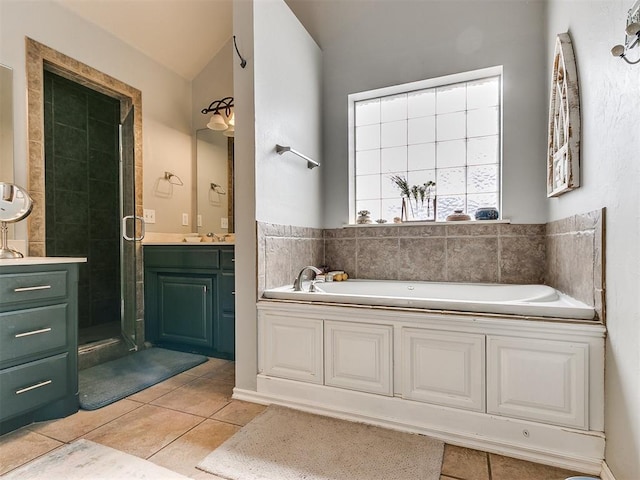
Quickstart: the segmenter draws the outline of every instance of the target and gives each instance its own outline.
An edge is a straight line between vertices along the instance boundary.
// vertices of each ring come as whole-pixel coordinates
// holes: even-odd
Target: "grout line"
[[[150,455],[144,458],[149,461],[150,461],[151,458],[178,440],[201,424],[207,419],[205,418],[200,422],[198,423],[192,427],[188,429],[180,435]]]
[[[489,453],[487,452],[485,452],[486,457],[487,459],[487,463],[489,480],[493,480],[493,475],[491,465],[491,458]]]

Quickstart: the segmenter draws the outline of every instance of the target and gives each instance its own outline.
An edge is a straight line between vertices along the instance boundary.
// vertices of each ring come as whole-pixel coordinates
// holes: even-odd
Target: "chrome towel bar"
[[[307,161],[307,166],[310,170],[321,165],[320,164],[307,156],[293,149],[289,146],[283,146],[276,144],[276,152],[281,155],[286,152],[290,152],[300,157]]]

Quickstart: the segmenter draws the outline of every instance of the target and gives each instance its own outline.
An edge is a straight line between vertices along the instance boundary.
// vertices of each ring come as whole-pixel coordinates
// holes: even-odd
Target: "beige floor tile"
[[[182,373],[143,390],[126,398],[143,403],[149,403],[166,394],[194,380],[194,376],[184,373]]]
[[[479,451],[446,444],[444,452],[442,469],[441,474],[466,480],[489,480],[489,472],[486,453]]]
[[[227,383],[235,384],[235,362],[229,362],[221,366],[204,375],[205,377],[220,381]]]
[[[176,472],[189,476],[201,472],[195,468],[205,457],[239,430],[237,426],[213,420],[206,420],[149,458],[150,461]]]
[[[452,477],[448,477],[448,476],[441,475],[439,480],[457,480]]]
[[[84,438],[142,458],[148,458],[198,424],[202,422],[202,418],[184,413],[149,405],[144,405],[139,408],[89,433]]]
[[[227,364],[233,364],[233,362],[226,360],[215,358],[209,358],[208,361],[184,372],[185,373],[194,376],[201,376],[210,374],[219,368]]]
[[[230,395],[224,385],[219,384],[210,379],[204,378],[197,378],[191,382],[170,392],[163,396],[151,402],[151,404],[188,413],[205,417],[209,417],[222,408],[230,401]]]
[[[0,475],[8,472],[62,445],[62,443],[24,428],[0,437]]]
[[[259,414],[263,412],[268,406],[253,403],[236,400],[232,400],[229,404],[214,414],[212,418],[237,425],[244,426]]]
[[[489,454],[489,458],[492,477],[492,480],[511,480],[515,479],[522,480],[564,480],[568,477],[579,475],[579,473],[572,471],[530,462],[494,454]]]
[[[60,441],[68,443],[77,438],[131,411],[142,406],[141,403],[124,399],[99,409],[90,411],[80,410],[74,414],[62,419],[32,424],[28,428],[33,431]]]

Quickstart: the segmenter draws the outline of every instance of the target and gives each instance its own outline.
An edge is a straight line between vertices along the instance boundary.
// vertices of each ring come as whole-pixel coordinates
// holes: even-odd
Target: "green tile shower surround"
[[[119,180],[118,132],[120,101],[49,72],[44,71],[44,98],[46,209],[46,251],[49,256],[83,256],[89,258],[89,263],[80,266],[79,293],[79,312],[80,328],[112,321],[119,316],[120,301],[118,184]]]
[[[601,300],[604,296],[602,275],[603,255],[602,247],[604,211],[599,210],[544,224],[515,224],[497,223],[403,226],[371,226],[322,229],[270,224],[258,222],[258,287],[260,296],[265,289],[289,284],[303,265],[327,265],[347,271],[353,278],[376,279],[525,284],[546,283],[595,308],[600,318],[604,318]]]

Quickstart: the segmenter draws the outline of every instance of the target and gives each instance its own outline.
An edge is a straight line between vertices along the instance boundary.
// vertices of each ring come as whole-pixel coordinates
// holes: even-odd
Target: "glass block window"
[[[451,83],[451,77],[445,77],[446,83],[432,85],[434,81],[426,88],[415,88],[423,82],[394,87],[394,94],[367,96],[367,92],[352,96],[352,119],[354,131],[351,143],[354,178],[352,184],[355,191],[355,211],[369,210],[371,219],[384,219],[389,222],[401,215],[402,200],[399,189],[389,178],[394,175],[405,177],[409,185],[422,185],[431,181],[435,182],[436,220],[442,221],[456,209],[461,209],[473,218],[477,208],[487,206],[499,208],[500,195],[501,135],[501,68],[500,73],[475,77],[465,73],[465,80]],[[371,93],[384,93],[385,89]]]

